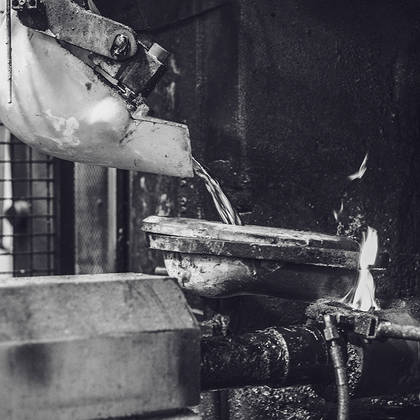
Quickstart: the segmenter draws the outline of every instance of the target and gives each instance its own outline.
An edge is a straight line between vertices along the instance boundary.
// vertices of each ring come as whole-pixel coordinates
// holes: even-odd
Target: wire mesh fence
[[[21,276],[42,276],[58,274],[93,274],[116,271],[118,254],[117,243],[117,174],[116,170],[88,165],[76,164],[71,171],[67,170],[68,163],[42,154],[14,138],[4,126],[0,125],[0,277]]]
[[[75,228],[76,236],[76,274],[98,274],[116,271],[117,224],[116,217],[117,206],[116,199],[116,170],[91,165],[75,164],[75,216],[76,224]]]
[[[55,252],[56,226],[54,176],[54,160],[32,149],[11,136],[6,128],[0,125],[0,277],[19,276],[48,275],[55,274]]]

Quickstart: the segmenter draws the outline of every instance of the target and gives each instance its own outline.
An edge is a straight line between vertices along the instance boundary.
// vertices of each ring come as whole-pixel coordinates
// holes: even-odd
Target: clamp
[[[165,70],[165,62],[169,54],[165,49],[158,44],[145,39],[140,40],[137,34],[132,28],[102,16],[98,12],[91,1],[87,2],[80,0],[12,0],[12,8],[16,11],[21,22],[28,27],[53,37],[63,46],[97,72],[121,93],[135,109],[143,102],[143,98],[147,96],[153,89]]]
[[[328,315],[333,319],[335,326],[345,332],[354,334],[364,339],[371,340],[392,338],[416,341],[420,341],[420,327],[413,325],[403,325],[388,321],[385,315],[372,311],[366,312],[353,309],[341,303],[335,302],[328,302],[324,303],[317,303],[310,306],[307,310],[308,317],[319,325],[325,326],[325,316]]]

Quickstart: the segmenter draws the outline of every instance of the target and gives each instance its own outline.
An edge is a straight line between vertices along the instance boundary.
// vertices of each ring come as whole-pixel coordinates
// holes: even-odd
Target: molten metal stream
[[[233,207],[229,200],[224,193],[220,185],[205,169],[195,158],[192,158],[193,166],[194,171],[197,176],[204,180],[206,188],[210,194],[212,198],[215,205],[217,211],[220,217],[225,224],[239,225],[243,224],[237,212]]]

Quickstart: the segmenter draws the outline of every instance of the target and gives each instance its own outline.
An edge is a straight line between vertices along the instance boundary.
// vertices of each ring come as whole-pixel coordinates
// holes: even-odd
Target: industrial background
[[[136,28],[148,28],[146,34],[172,52],[166,75],[148,101],[156,116],[188,124],[191,133],[193,154],[211,170],[247,224],[307,230],[357,235],[369,224],[379,231],[381,258],[388,268],[387,290],[390,295],[405,297],[419,294],[420,236],[420,2],[413,0],[332,1],[282,0],[178,0],[174,3],[161,0],[101,0],[95,2],[103,14]],[[152,273],[163,264],[158,254],[148,250],[144,234],[140,230],[141,220],[152,214],[218,220],[209,196],[199,181],[69,164],[42,156],[22,145],[3,129],[0,140],[1,246],[1,274],[27,275],[116,272],[130,271]],[[321,418],[322,404],[312,388],[278,390],[264,387],[209,393],[202,396],[203,419]],[[205,319],[217,311],[230,316],[232,332],[239,333],[275,325],[304,323],[304,304],[275,298],[250,296],[216,300],[191,300],[192,305]],[[407,396],[404,401],[378,400],[361,402],[366,418],[387,418],[390,406],[393,417],[410,418],[405,411],[420,404],[417,396]],[[370,167],[362,181],[349,184],[346,177],[357,169],[368,151]],[[332,214],[344,201],[343,223],[338,227]]]

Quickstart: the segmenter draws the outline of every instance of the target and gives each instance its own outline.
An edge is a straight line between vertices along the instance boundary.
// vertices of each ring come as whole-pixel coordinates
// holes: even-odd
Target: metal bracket
[[[139,40],[136,33],[129,27],[104,17],[82,7],[82,0],[13,0],[12,6],[16,10],[21,21],[26,26],[55,37],[65,48],[99,73],[113,85],[118,88],[121,94],[136,108],[139,102],[150,93],[166,68],[164,63],[168,55],[167,51],[157,44],[153,44],[146,40]]]
[[[317,303],[310,306],[307,311],[307,315],[316,322],[321,325],[324,325],[324,321],[325,315],[330,315],[335,320],[336,326],[346,331],[351,332],[366,339],[372,340],[377,338],[379,325],[380,325],[382,320],[373,312],[365,312],[352,309],[343,304],[336,302],[328,302],[324,303]]]
[[[38,0],[12,0],[12,8],[15,10],[22,10],[26,8],[29,9],[37,9],[38,7]]]
[[[72,0],[45,0],[41,1],[35,0],[13,0],[12,6],[18,13],[19,17],[24,25],[37,30],[48,30],[47,34],[52,35],[57,39],[106,57],[120,61],[133,57],[138,51],[137,35],[134,30],[127,26],[84,9]],[[34,20],[32,15],[37,10],[39,14],[38,19]]]

